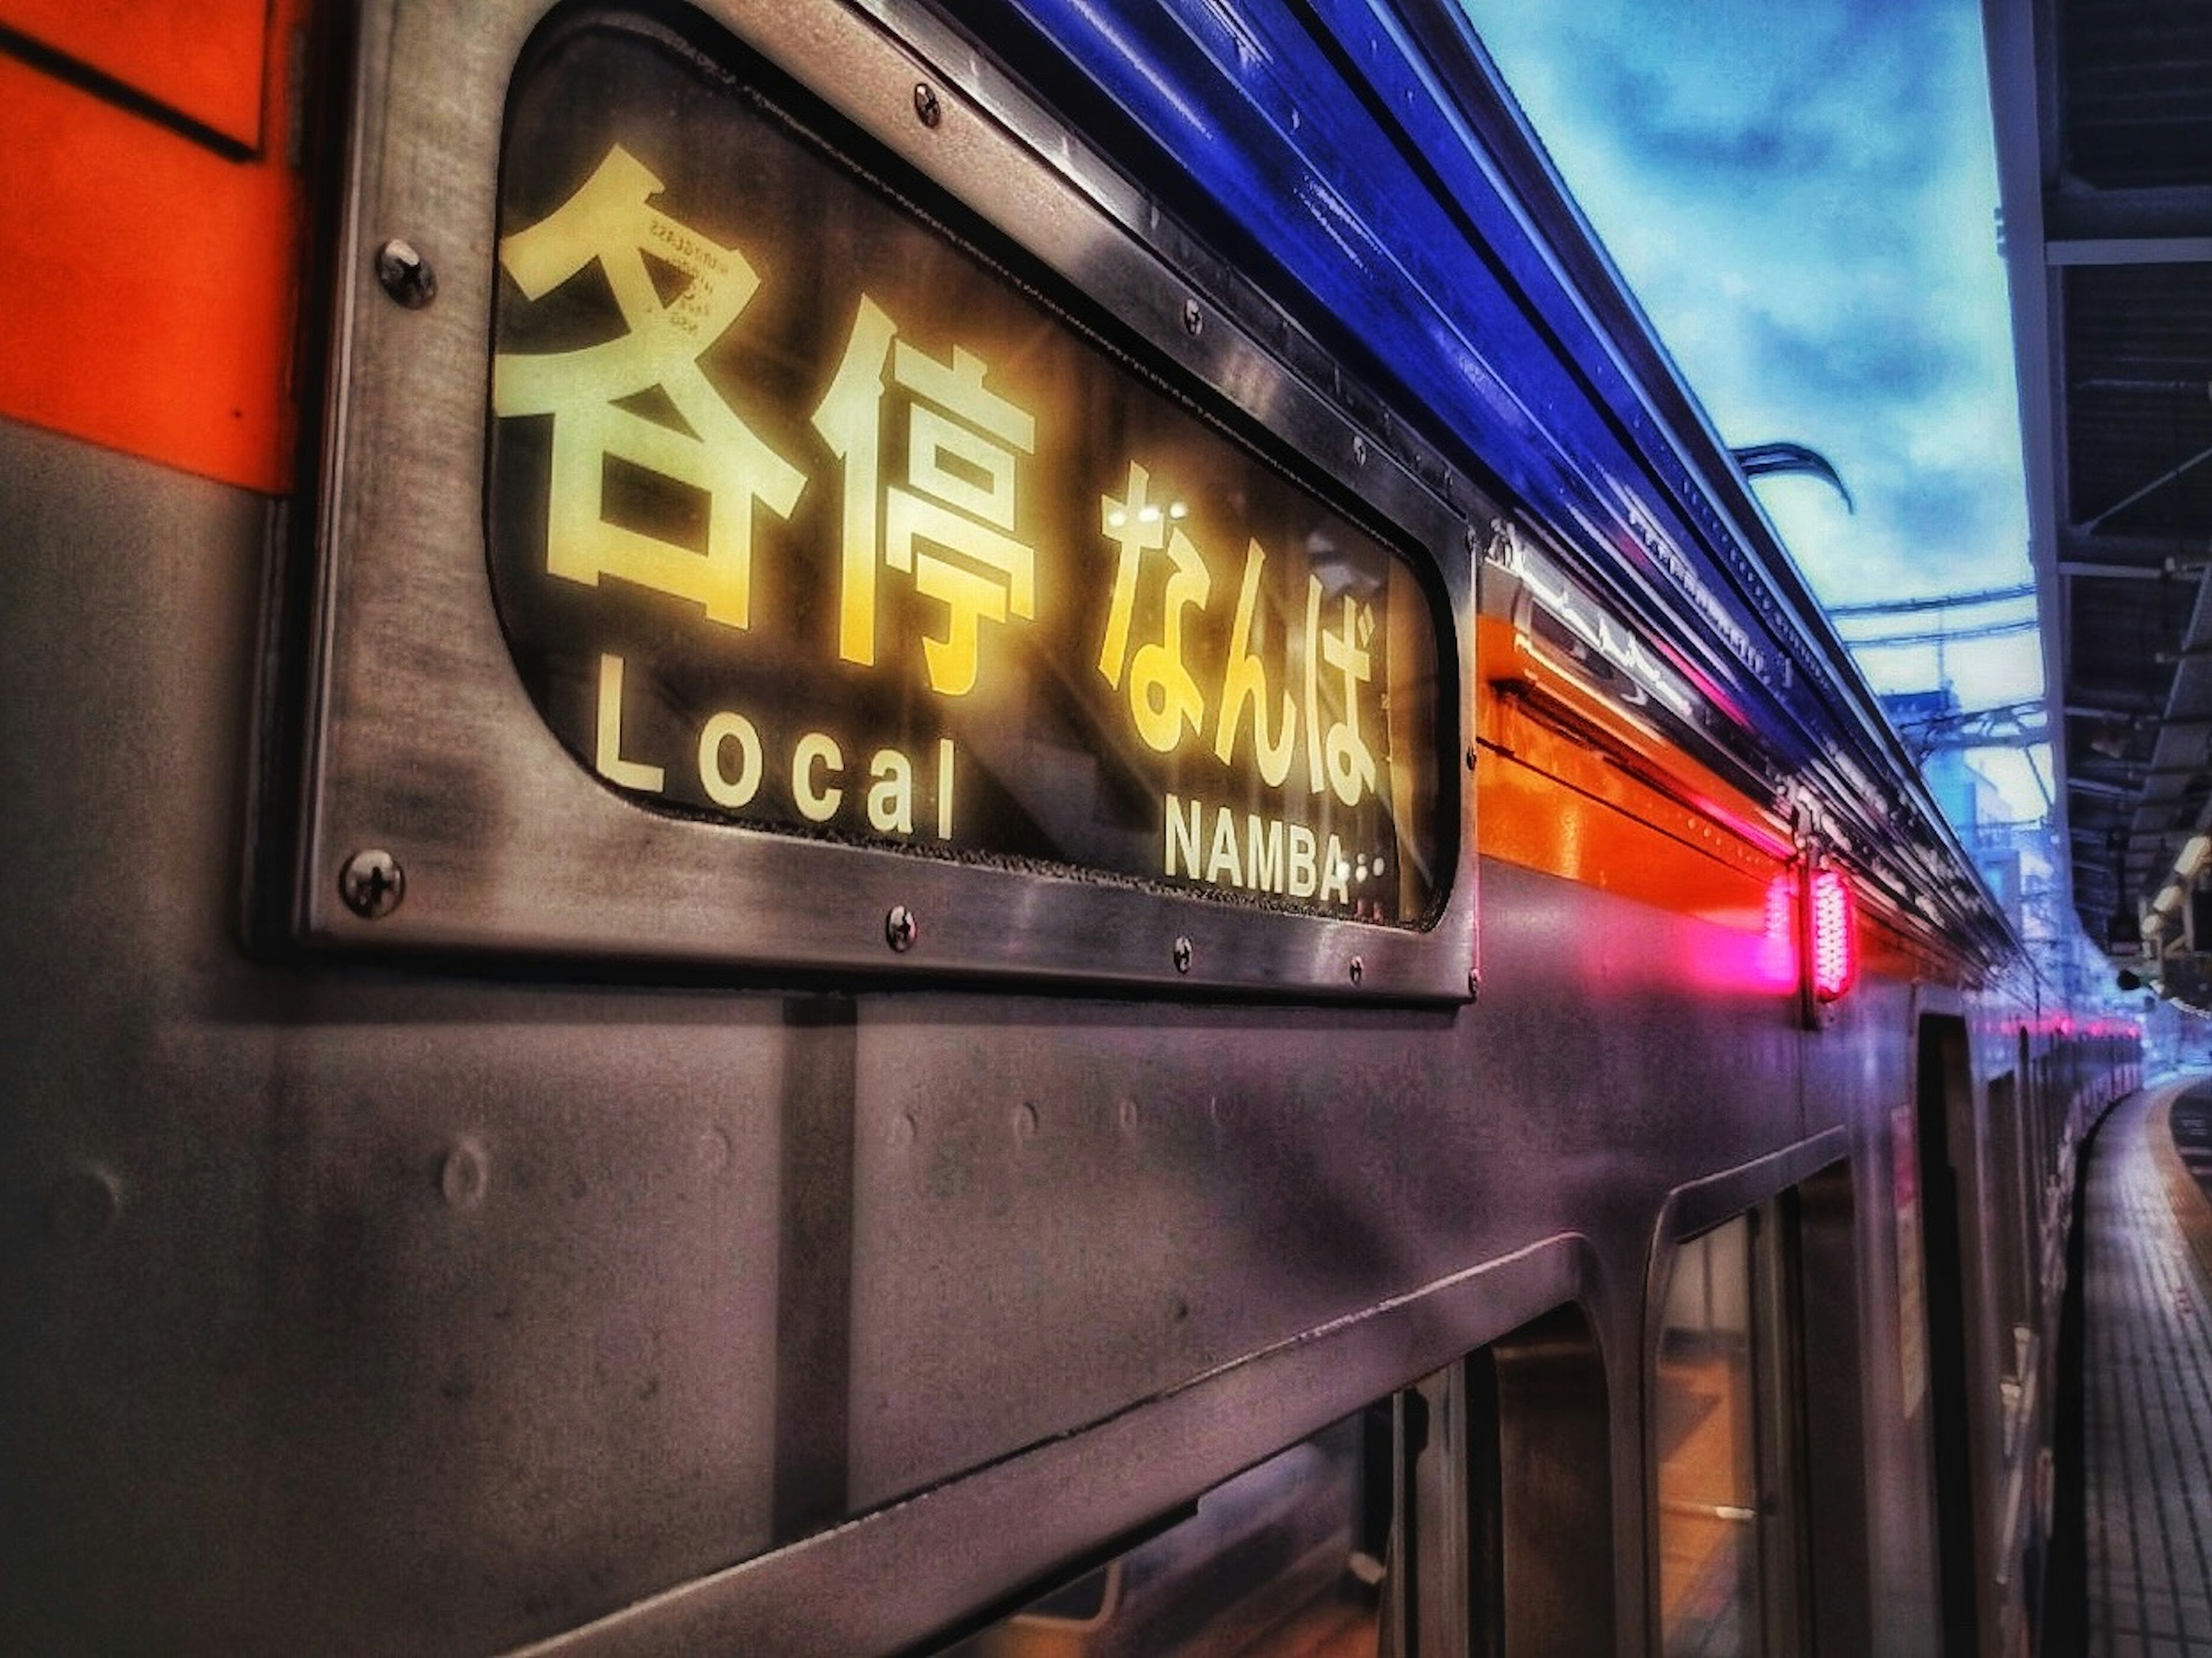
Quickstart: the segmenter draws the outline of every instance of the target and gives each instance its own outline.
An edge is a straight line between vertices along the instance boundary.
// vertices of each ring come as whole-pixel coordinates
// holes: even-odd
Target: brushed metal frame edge
[[[1679,1185],[1668,1193],[1653,1228],[1647,1271],[1647,1306],[1655,1314],[1660,1309],[1656,1265],[1671,1248],[1717,1226],[1850,1157],[1854,1151],[1849,1127],[1838,1124],[1745,1163]]]
[[[483,444],[499,158],[508,79],[525,42],[552,9],[542,0],[503,0],[461,14],[412,0],[377,0],[360,15],[323,465],[309,736],[295,932],[307,944],[356,950],[453,950],[726,966],[749,974],[857,972],[888,981],[1005,975],[1163,989],[1467,1001],[1476,966],[1474,791],[1456,761],[1474,708],[1472,515],[1456,511],[1158,258],[1141,236],[1144,203],[1118,176],[910,0],[711,0],[695,7],[975,210],[1228,404],[1269,410],[1268,428],[1425,553],[1443,596],[1439,682],[1438,823],[1455,845],[1443,912],[1425,931],[1279,913],[1103,880],[1006,870],[659,815],[616,797],[562,749],[525,695],[490,603],[483,550]],[[341,901],[337,874],[347,857],[371,845],[393,852],[406,872],[406,899],[381,920],[359,919]],[[394,305],[377,283],[374,250],[394,235],[412,242],[437,273],[437,298],[420,310]],[[894,903],[915,914],[921,936],[903,954],[885,944],[884,916]],[[913,114],[919,80],[939,88],[942,122],[926,129]],[[1191,337],[1182,307],[1196,296],[1212,325]],[[1191,942],[1188,971],[1176,968],[1177,940]]]

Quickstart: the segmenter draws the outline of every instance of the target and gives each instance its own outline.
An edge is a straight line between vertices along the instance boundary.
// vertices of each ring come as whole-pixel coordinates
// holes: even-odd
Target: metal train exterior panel
[[[2056,1330],[2076,1148],[2136,1074],[2132,1032],[2075,1023],[2039,986],[1745,489],[1455,12],[1372,0],[719,0],[704,6],[207,5],[185,43],[4,0],[0,76],[16,268],[50,271],[0,323],[0,616],[8,929],[0,1042],[0,1624],[15,1650],[875,1653],[2034,1651],[2049,1530]],[[584,431],[587,506],[564,509],[562,456]],[[1842,933],[1813,915],[1820,877],[1852,895]],[[898,408],[896,441],[839,421]]]

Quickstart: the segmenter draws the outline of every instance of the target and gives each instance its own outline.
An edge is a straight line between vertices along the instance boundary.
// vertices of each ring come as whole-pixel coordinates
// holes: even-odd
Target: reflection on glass
[[[1382,1616],[1394,1503],[1391,1408],[1387,1401],[1340,1422],[1204,1495],[1191,1516],[1102,1568],[948,1650],[942,1658],[1375,1658],[1382,1650]]]
[[[1665,1297],[1654,1399],[1662,1651],[1671,1658],[1734,1658],[1764,1652],[1759,1550],[1759,1492],[1754,1394],[1753,1290],[1749,1221],[1742,1217],[1678,1248]]]

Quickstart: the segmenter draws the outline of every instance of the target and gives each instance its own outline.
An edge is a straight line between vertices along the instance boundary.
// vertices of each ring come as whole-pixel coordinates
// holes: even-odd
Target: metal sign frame
[[[293,931],[307,945],[354,950],[445,950],[653,963],[771,978],[832,974],[891,981],[993,975],[1221,992],[1467,1000],[1476,980],[1472,780],[1455,757],[1471,738],[1475,526],[1492,511],[1462,484],[1456,508],[1418,478],[1396,445],[1359,426],[1224,310],[1218,278],[1203,288],[1180,276],[1158,252],[1158,216],[1149,200],[919,5],[821,0],[714,0],[698,11],[908,162],[1186,375],[1193,399],[1298,458],[1293,474],[1386,525],[1447,606],[1439,621],[1437,801],[1444,904],[1425,929],[1286,913],[1079,872],[1038,872],[665,816],[616,796],[581,768],[531,704],[495,615],[484,559],[484,441],[502,120],[513,67],[550,8],[534,0],[453,8],[383,0],[361,15],[324,446],[305,782]],[[1267,410],[1266,432],[1236,412]]]

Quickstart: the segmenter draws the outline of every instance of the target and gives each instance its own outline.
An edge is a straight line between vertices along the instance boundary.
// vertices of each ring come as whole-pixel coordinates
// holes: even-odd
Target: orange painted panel
[[[1789,826],[1771,810],[1650,729],[1524,649],[1514,626],[1498,618],[1484,616],[1479,623],[1478,659],[1486,669],[1474,726],[1481,743],[1512,754],[1583,793],[1604,799],[1675,836],[1701,845],[1747,869],[1764,870],[1789,861],[1796,852]],[[1486,851],[1494,826],[1483,823]]]
[[[1478,714],[1477,817],[1483,854],[1719,926],[1740,936],[1745,946],[1705,964],[1732,982],[1773,991],[1796,983],[1794,909],[1797,878],[1782,823],[1688,756],[1629,751],[1627,732],[1604,734],[1620,756],[1602,753],[1588,735],[1544,716],[1571,703],[1565,696],[1547,697],[1553,708],[1540,707],[1510,680],[1483,687]],[[1863,971],[1881,977],[1956,976],[1966,964],[1925,932],[1902,930],[1876,895],[1861,887],[1860,943]],[[1506,641],[1486,639],[1493,663],[1506,660]]]
[[[1486,854],[1670,908],[1698,908],[1711,882],[1723,882],[1739,903],[1789,867],[1789,859],[1763,850],[1593,753],[1573,736],[1510,713],[1504,722],[1510,740],[1502,750],[1485,748],[1476,769],[1480,849]]]
[[[293,431],[289,381],[301,266],[302,183],[281,154],[241,162],[0,52],[0,259],[17,276],[0,311],[0,414],[220,480],[270,491],[287,487]],[[284,131],[281,78],[271,66],[268,90],[273,131]],[[274,24],[286,38],[305,0],[280,0]],[[234,9],[260,28],[263,9],[252,3]]]
[[[0,0],[0,24],[106,75],[250,149],[260,147],[268,20],[267,0]]]
[[[1800,972],[1793,878],[1784,864],[1745,859],[1723,841],[1685,841],[1680,823],[1663,826],[1636,816],[1639,804],[1661,820],[1680,813],[1626,777],[1620,799],[1603,799],[1571,787],[1515,756],[1489,750],[1478,764],[1479,811],[1485,855],[1537,870],[1708,924],[1696,948],[1653,967],[1705,990],[1785,999],[1797,994]]]

